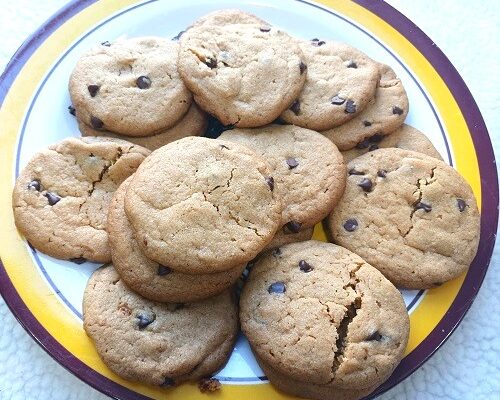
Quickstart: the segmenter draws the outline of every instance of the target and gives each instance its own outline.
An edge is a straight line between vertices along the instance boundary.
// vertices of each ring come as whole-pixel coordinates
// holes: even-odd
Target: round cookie
[[[379,64],[381,78],[375,94],[375,98],[371,100],[364,110],[351,120],[340,126],[320,132],[336,144],[341,151],[352,149],[358,144],[375,135],[388,135],[402,125],[405,119],[409,109],[408,99],[404,88],[401,81],[390,67],[383,64]]]
[[[99,355],[107,366],[121,377],[129,380],[167,387],[186,380],[194,380],[211,375],[222,367],[229,357],[238,331],[238,320],[235,296],[229,291],[203,301],[187,304],[170,304],[154,302],[144,299],[127,287],[112,266],[108,265],[95,271],[91,277],[84,292],[83,307],[83,322],[86,333],[93,341]]]
[[[368,153],[351,161],[348,165],[349,174],[344,195],[327,220],[328,228],[335,242],[355,252],[380,271],[396,286],[414,289],[430,288],[456,277],[467,270],[477,251],[480,231],[480,217],[474,195],[469,185],[458,172],[441,161],[423,154],[395,148],[387,148]]]
[[[111,254],[114,267],[128,287],[148,299],[161,302],[193,302],[216,295],[229,288],[240,276],[245,267],[245,264],[226,271],[210,274],[190,275],[177,272],[148,259],[142,252],[135,239],[134,232],[125,214],[124,205],[126,190],[131,179],[131,176],[117,189],[110,204],[108,216],[108,230]]]
[[[290,108],[282,113],[281,118],[288,123],[319,131],[329,129],[342,124],[358,115],[369,103],[374,97],[378,82],[380,78],[378,64],[360,51],[348,45],[332,41],[322,41],[315,39],[311,41],[301,40],[299,44],[304,56],[304,61],[307,66],[307,76],[305,84],[297,99],[293,102]]]
[[[302,390],[293,394],[316,399],[335,399],[336,391],[371,390],[388,378],[403,356],[407,344],[409,332],[409,319],[401,294],[382,274],[349,250],[329,243],[313,241],[285,245],[277,251],[267,253],[258,259],[251,271],[240,299],[240,319],[242,328],[258,358],[263,362],[264,371],[268,367],[290,380],[294,380]],[[315,395],[317,386],[323,388],[324,396]],[[290,391],[285,385],[280,385],[281,390]],[[271,372],[269,377],[274,384]]]
[[[265,21],[253,14],[245,12],[241,10],[237,9],[222,9],[210,13],[203,16],[194,22],[192,26],[211,25],[219,26],[223,25],[236,24],[248,24],[250,25],[259,24],[263,26],[269,26]]]
[[[443,159],[440,154],[425,134],[415,128],[405,124],[389,135],[385,136],[376,135],[369,138],[360,143],[353,149],[342,152],[346,163],[368,152],[381,148],[399,148],[419,152],[441,160]]]
[[[301,230],[295,233],[285,230],[281,229],[277,231],[271,242],[266,246],[265,250],[273,249],[287,244],[301,242],[309,240],[312,238],[314,231],[314,227],[310,227]]]
[[[346,171],[342,155],[332,143],[320,134],[314,131],[291,125],[271,125],[255,129],[236,129],[223,132],[219,138],[239,143],[252,149],[262,156],[270,164],[276,192],[281,196],[283,205],[282,223],[285,233],[297,232],[301,229],[312,227],[328,215],[342,195],[345,184]]]
[[[111,260],[106,229],[108,205],[116,188],[129,176],[134,173],[138,166],[150,152],[146,149],[122,140],[102,138],[68,138],[34,155],[17,178],[12,197],[15,222],[18,229],[35,248],[51,256],[62,259],[69,259],[79,263],[86,261],[107,262]]]
[[[204,22],[187,30],[181,37],[178,65],[179,72],[186,85],[193,93],[195,101],[205,110],[219,119],[223,125],[231,125],[241,127],[254,127],[271,123],[293,102],[303,87],[307,73],[302,52],[294,39],[284,32],[263,23],[251,23],[242,16],[233,23],[217,24],[217,13],[212,21],[205,16]]]
[[[101,45],[90,50],[79,59],[70,77],[69,88],[71,99],[81,121],[97,130],[106,130],[128,136],[148,136],[174,126],[187,112],[192,102],[192,96],[180,78],[177,69],[177,61],[179,44],[162,38],[154,37],[139,37],[141,38],[122,39],[107,45]]]
[[[230,270],[251,260],[270,242],[279,226],[282,208],[279,195],[275,192],[271,172],[264,159],[245,147],[236,143],[199,137],[188,137],[169,144],[153,152],[137,171],[129,185],[125,200],[125,210],[136,234],[136,238],[145,255],[150,259],[183,273],[204,274]]]
[[[152,151],[169,143],[182,138],[190,136],[199,136],[203,135],[208,124],[207,115],[202,111],[193,103],[185,116],[178,122],[173,127],[169,128],[164,131],[151,136],[137,137],[129,137],[117,134],[107,131],[102,131],[96,130],[82,122],[78,120],[78,126],[82,136],[97,136],[112,137],[120,139],[124,139],[148,149]]]

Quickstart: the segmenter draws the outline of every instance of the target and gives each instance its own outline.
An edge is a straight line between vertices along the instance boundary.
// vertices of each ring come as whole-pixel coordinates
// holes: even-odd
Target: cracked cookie
[[[248,147],[264,157],[270,165],[277,193],[281,196],[283,205],[282,222],[283,233],[296,233],[303,229],[312,227],[328,215],[342,195],[345,185],[346,171],[342,155],[332,143],[320,134],[314,131],[291,125],[272,125],[254,129],[236,129],[223,132],[219,138],[232,141]]]
[[[407,344],[409,331],[409,320],[401,294],[382,274],[355,254],[344,248],[328,243],[312,241],[280,246],[280,251],[268,252],[257,260],[243,289],[240,301],[240,314],[241,326],[271,383],[287,393],[320,400],[337,399],[337,392],[353,392],[352,400],[368,393],[388,378],[403,356]]]
[[[69,259],[79,263],[83,259],[99,262],[107,262],[111,260],[106,229],[108,205],[116,188],[129,176],[133,173],[150,152],[146,149],[122,140],[102,138],[68,138],[34,155],[17,178],[12,197],[15,222],[18,229],[34,247],[51,256],[62,259]]]
[[[116,191],[109,207],[108,218],[108,230],[111,254],[114,267],[128,287],[143,296],[151,300],[163,302],[193,302],[216,295],[229,288],[240,276],[245,267],[245,263],[227,271],[209,274],[200,274],[196,275],[179,273],[166,266],[160,264],[147,258],[138,245],[132,228],[125,213],[124,204],[126,190],[131,179],[130,176]]]
[[[379,62],[380,80],[374,97],[362,112],[352,119],[342,125],[320,132],[336,144],[341,151],[352,149],[367,139],[370,146],[376,142],[371,143],[369,139],[375,135],[385,136],[394,131],[403,124],[409,110],[409,105],[407,95],[401,81],[390,67]]]
[[[399,148],[419,152],[441,160],[443,159],[440,154],[425,134],[413,127],[405,124],[389,135],[385,136],[379,135],[375,135],[357,144],[355,148],[342,152],[346,163],[368,152],[376,150],[380,148]]]
[[[208,120],[205,113],[197,107],[193,102],[186,115],[172,127],[161,132],[150,136],[136,137],[132,137],[116,134],[112,132],[96,130],[81,121],[77,121],[82,136],[100,136],[109,137],[127,140],[146,148],[152,151],[169,143],[182,138],[190,136],[200,136],[204,134],[208,124]]]
[[[195,101],[205,110],[219,119],[223,125],[231,125],[241,127],[252,127],[264,125],[272,122],[297,98],[304,84],[307,72],[303,54],[295,40],[284,32],[264,22],[260,23],[256,17],[242,14],[239,18],[219,18],[214,14],[204,17],[202,23],[196,23],[181,36],[178,66],[180,74],[186,85],[193,93]],[[251,22],[252,18],[256,19],[255,23]]]
[[[188,137],[169,144],[153,152],[139,168],[130,183],[126,193],[125,210],[142,251],[148,258],[179,272],[195,274],[204,274],[230,270],[253,259],[272,239],[281,221],[281,200],[275,189],[272,172],[265,160],[249,149],[237,143],[199,137]]]
[[[474,195],[468,183],[456,170],[439,160],[420,153],[394,148],[387,148],[368,153],[351,161],[348,165],[348,177],[345,193],[327,220],[328,229],[334,241],[359,255],[380,271],[396,286],[415,289],[431,288],[458,276],[467,270],[477,251],[480,231],[480,217]]]
[[[192,101],[192,96],[180,78],[177,69],[178,43],[156,37],[139,37],[141,38],[122,39],[93,48],[81,56],[72,72],[69,83],[69,91],[78,119],[96,130],[105,130],[128,136],[148,136],[172,127],[187,113]]]
[[[281,114],[281,118],[288,123],[319,131],[329,129],[342,124],[358,115],[368,104],[374,96],[380,76],[377,63],[360,51],[348,45],[332,41],[321,41],[316,38],[311,41],[300,40],[299,44],[304,56],[304,62],[307,66],[307,75],[305,84],[301,92],[291,105],[289,109]]]
[[[107,366],[117,374],[126,379],[164,387],[169,387],[186,380],[195,380],[209,376],[221,368],[230,356],[238,330],[237,307],[235,297],[230,291],[200,302],[181,304],[152,302],[141,297],[126,286],[112,266],[108,265],[96,270],[90,278],[84,293],[83,304],[83,322],[86,333],[93,341],[99,355]]]

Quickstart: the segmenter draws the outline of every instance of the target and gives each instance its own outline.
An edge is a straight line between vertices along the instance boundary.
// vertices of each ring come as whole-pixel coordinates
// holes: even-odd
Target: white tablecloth
[[[500,399],[500,280],[500,246],[497,244],[488,274],[476,300],[462,323],[440,350],[413,375],[384,395],[380,399],[454,399],[461,400]],[[426,32],[447,55],[465,80],[479,105],[493,140],[497,158],[500,153],[500,44],[500,2],[496,0],[467,1],[463,0],[389,0],[391,4],[402,12]],[[76,378],[59,365],[34,342],[18,323],[0,297],[0,400],[28,399],[59,400],[80,399],[91,400],[107,398]],[[0,71],[4,68],[10,58],[26,37],[64,4],[65,0],[0,0]]]

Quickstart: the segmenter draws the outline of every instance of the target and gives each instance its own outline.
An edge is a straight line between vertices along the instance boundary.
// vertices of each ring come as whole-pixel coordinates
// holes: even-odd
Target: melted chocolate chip
[[[76,109],[71,105],[69,106],[68,107],[68,111],[71,115],[75,116],[76,114]]]
[[[345,107],[345,112],[348,113],[355,113],[356,111],[356,106],[353,100],[347,100]]]
[[[301,223],[292,220],[285,224],[284,228],[286,228],[289,232],[293,233],[297,233],[299,232],[302,225]],[[285,233],[287,233],[286,231],[285,229]]]
[[[377,173],[377,176],[383,178],[385,178],[387,175],[387,171],[382,169],[383,170],[379,170]]]
[[[300,74],[302,75],[306,70],[307,69],[307,65],[303,62],[301,61],[299,65]]]
[[[86,262],[88,260],[85,258],[81,257],[77,257],[75,258],[71,258],[68,260],[76,264],[80,265]]]
[[[50,192],[46,192],[44,195],[48,200],[49,205],[53,206],[61,200],[61,197],[54,193]]]
[[[100,44],[103,46],[110,47],[111,45],[112,44],[108,41],[105,41]]]
[[[289,169],[293,169],[297,167],[299,164],[299,163],[295,158],[291,157],[286,159],[286,164],[288,165]]]
[[[215,58],[209,57],[205,60],[205,64],[210,68],[213,69],[217,67],[217,60]]]
[[[356,62],[355,62],[351,60],[351,62],[350,60],[347,66],[347,68],[352,68],[356,69],[358,67]]]
[[[366,174],[364,172],[358,171],[354,168],[351,168],[348,172],[349,175],[362,175]]]
[[[277,257],[281,255],[282,253],[281,249],[278,247],[279,248],[275,248],[272,252],[272,255],[275,257]]]
[[[156,317],[155,313],[151,312],[147,312],[141,313],[141,312],[137,314],[136,313],[137,323],[139,329],[143,329],[155,321]]]
[[[379,146],[377,144],[373,144],[369,147],[368,151],[373,151],[379,149]]]
[[[286,287],[284,283],[285,282],[277,282],[273,283],[268,287],[268,291],[270,294],[274,293],[281,294],[286,292]]]
[[[367,178],[363,178],[358,184],[365,192],[371,192],[372,190],[373,184],[371,180]]]
[[[147,76],[139,76],[136,81],[136,84],[138,88],[143,89],[147,89],[151,87],[151,79]]]
[[[104,125],[103,121],[98,118],[94,116],[91,116],[90,121],[91,126],[95,129],[102,129]]]
[[[403,114],[403,109],[402,109],[399,107],[398,106],[394,106],[392,109],[392,113],[394,114],[401,115]]]
[[[378,331],[375,331],[364,340],[367,341],[381,341],[383,337]]]
[[[30,182],[27,187],[29,189],[33,189],[39,192],[41,191],[41,185],[40,181],[36,180],[34,180]]]
[[[299,269],[304,272],[306,273],[311,272],[314,268],[308,263],[304,260],[300,260],[299,263]]]
[[[269,187],[271,191],[271,193],[274,189],[274,178],[272,177],[266,177],[265,180]]]
[[[344,224],[343,226],[346,231],[351,232],[355,231],[358,227],[358,223],[356,219],[348,219]]]
[[[460,212],[466,211],[465,210],[467,206],[468,206],[466,202],[462,199],[458,198],[457,201],[457,206]]]
[[[271,27],[269,26],[261,26],[260,29],[260,31],[266,33],[271,31]]]
[[[88,85],[88,90],[91,97],[95,97],[99,90],[100,86],[96,85]]]
[[[169,377],[165,377],[163,383],[159,386],[164,387],[171,387],[175,386],[175,381],[174,379]]]
[[[340,97],[339,95],[336,95],[332,97],[331,100],[330,100],[333,105],[342,105],[346,101],[345,98]]]
[[[365,120],[364,122],[363,120],[363,125],[366,127],[368,127],[372,125],[373,124],[369,121]]]
[[[417,210],[422,209],[426,212],[430,212],[432,210],[432,206],[428,204],[421,202],[419,202],[414,205],[414,209]]]
[[[299,115],[300,111],[300,101],[297,99],[291,104],[290,109],[295,115]]]
[[[186,31],[185,30],[181,30],[177,35],[172,38],[173,41],[178,41],[181,37]]]
[[[172,270],[170,267],[162,265],[159,265],[158,267],[157,274],[160,276],[164,276],[169,274],[173,271]]]

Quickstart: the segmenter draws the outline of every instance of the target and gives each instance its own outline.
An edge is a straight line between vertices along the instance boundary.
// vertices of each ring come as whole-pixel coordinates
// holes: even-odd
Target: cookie
[[[373,151],[355,159],[348,164],[349,175],[344,195],[329,217],[327,223],[329,232],[336,243],[345,247],[359,255],[380,271],[396,286],[414,289],[432,288],[458,276],[467,270],[475,255],[478,247],[480,227],[480,217],[474,195],[469,185],[459,173],[441,161],[423,154],[395,148],[388,148]]]
[[[178,43],[155,37],[142,37],[118,40],[110,44],[101,45],[90,50],[79,59],[70,77],[69,88],[71,99],[79,120],[97,130],[105,130],[128,136],[148,136],[165,130],[173,126],[187,113],[192,101],[192,96],[182,81],[177,71]]]
[[[288,123],[319,131],[329,129],[342,124],[354,117],[364,110],[374,96],[380,77],[377,63],[360,51],[343,43],[314,39],[310,41],[301,40],[299,44],[304,56],[304,61],[307,66],[307,78],[302,91],[289,109],[282,113],[281,119]]]
[[[100,138],[68,138],[34,155],[17,178],[12,197],[15,222],[18,229],[35,248],[53,257],[72,260],[78,263],[85,261],[110,262],[110,255],[106,225],[108,207],[114,191],[127,177],[133,173],[150,152],[146,149],[123,140]]]
[[[240,276],[246,264],[219,273],[195,275],[183,274],[148,259],[142,252],[135,238],[134,233],[125,213],[124,204],[126,190],[131,178],[128,178],[116,191],[110,204],[108,216],[108,228],[110,247],[114,267],[126,285],[142,296],[155,301],[166,302],[192,302],[207,298],[218,294],[230,287]]]
[[[125,201],[125,211],[135,232],[137,240],[143,252],[148,258],[179,272],[195,274],[205,274],[230,270],[251,260],[270,242],[280,224],[282,208],[280,198],[274,189],[271,171],[264,159],[245,147],[232,142],[198,137],[189,137],[169,144],[153,152],[137,171],[127,189]]]
[[[252,25],[257,24],[264,26],[268,25],[265,21],[253,14],[244,12],[240,10],[236,9],[222,9],[210,13],[203,16],[194,22],[192,26],[211,25],[218,26],[234,24],[248,24]]]
[[[349,150],[365,140],[376,135],[387,135],[394,131],[403,124],[409,109],[408,99],[404,88],[401,81],[395,74],[393,70],[387,65],[379,64],[381,78],[374,98],[361,113],[351,120],[340,126],[320,132],[335,143],[340,150]]]
[[[407,344],[409,332],[409,319],[403,299],[398,290],[378,271],[355,254],[344,248],[329,243],[308,241],[280,247],[279,251],[269,252],[259,258],[250,273],[240,299],[240,319],[242,329],[266,372],[267,365],[288,380],[296,381],[295,394],[303,397],[321,399],[336,399],[336,391],[350,391],[371,390],[388,378],[403,356]],[[290,392],[286,385],[280,385],[281,390]],[[268,376],[273,383],[273,373]]]
[[[241,127],[254,127],[271,123],[296,99],[304,84],[307,73],[306,67],[303,61],[304,57],[296,41],[287,34],[267,24],[242,22],[240,17],[235,23],[218,24],[208,18],[204,19],[204,23],[194,26],[186,31],[180,39],[181,48],[179,54],[178,66],[179,72],[186,85],[193,93],[194,99],[201,108],[218,118],[223,124]]]
[[[237,308],[235,298],[230,291],[200,302],[184,304],[170,304],[154,302],[144,299],[127,287],[112,266],[108,265],[95,271],[89,280],[83,297],[83,322],[86,333],[93,341],[99,355],[107,366],[114,372],[125,379],[166,387],[173,386],[185,380],[194,380],[211,375],[222,367],[230,356],[238,329]]]
[[[414,151],[425,154],[438,159],[443,160],[440,154],[425,134],[415,128],[405,124],[404,124],[391,134],[386,136],[376,135],[369,138],[359,143],[353,149],[342,152],[346,163],[368,152],[381,148],[390,148],[394,147]]]
[[[202,111],[193,102],[187,114],[178,122],[173,127],[169,128],[162,132],[151,136],[137,137],[129,137],[117,134],[107,131],[102,131],[96,130],[80,121],[77,123],[82,136],[101,136],[118,138],[127,140],[146,148],[152,151],[173,141],[190,136],[200,136],[204,134],[208,123],[206,114]]]
[[[219,138],[239,143],[252,149],[264,157],[271,167],[276,192],[281,196],[283,204],[282,224],[285,233],[295,233],[302,229],[312,227],[328,215],[342,195],[345,184],[345,175],[346,171],[342,156],[335,146],[322,135],[314,131],[290,125],[272,125],[255,129],[236,129],[223,132]]]
[[[310,240],[313,235],[314,227],[306,228],[295,233],[290,231],[281,229],[277,231],[271,242],[266,246],[265,250],[273,249],[287,244],[300,242]]]

